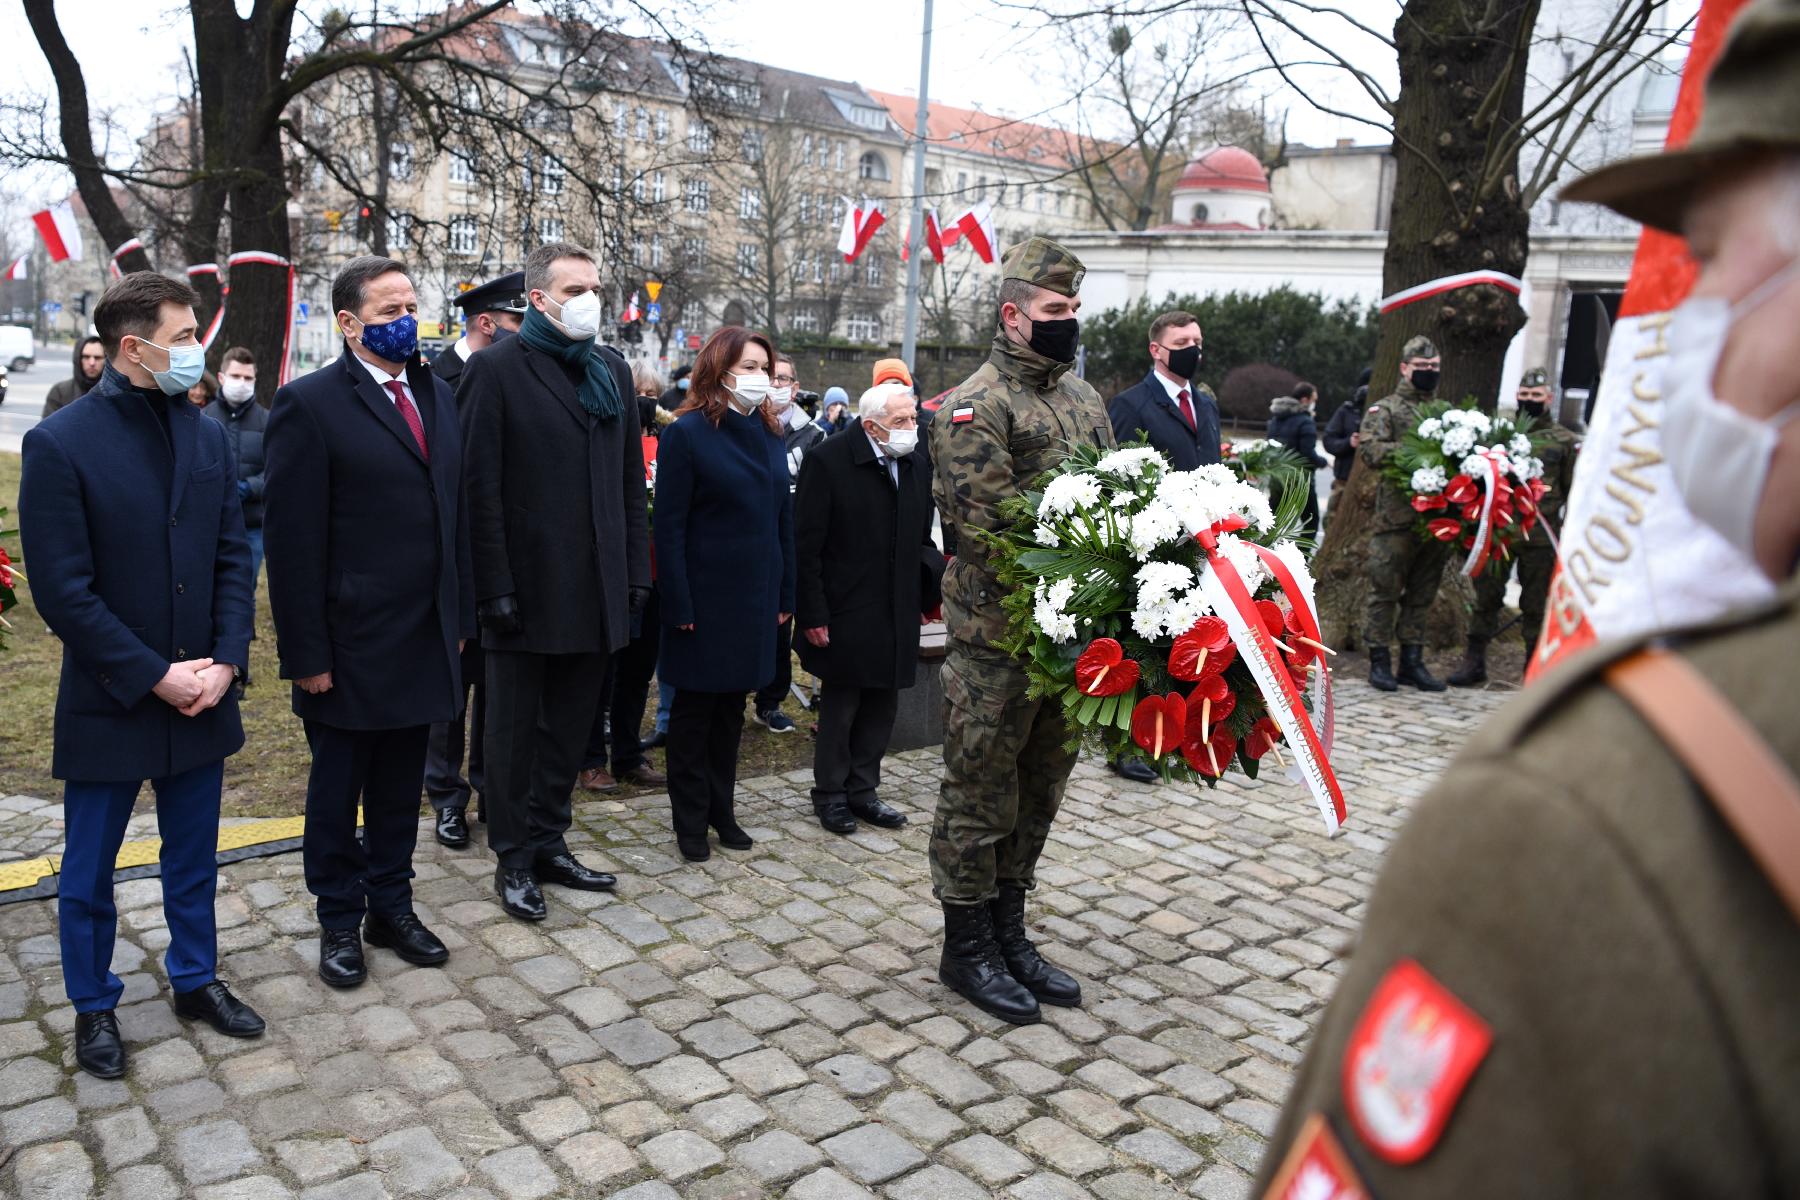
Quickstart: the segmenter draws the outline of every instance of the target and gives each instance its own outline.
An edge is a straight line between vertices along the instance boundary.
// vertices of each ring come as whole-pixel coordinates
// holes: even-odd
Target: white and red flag
[[[34,213],[32,219],[42,237],[52,261],[80,260],[84,257],[81,233],[71,204],[65,203]]]
[[[925,207],[924,212],[925,244],[933,259],[940,264],[944,261],[944,242],[934,207]],[[911,231],[902,246],[901,261],[907,261],[910,253]]]
[[[637,292],[633,291],[620,318],[622,324],[636,323],[641,317]]]
[[[993,221],[991,204],[986,201],[979,201],[943,229],[942,242],[946,247],[960,240],[967,241],[984,263],[994,263],[997,259],[998,238]]]
[[[886,218],[876,201],[865,201],[861,204],[854,205],[844,197],[845,215],[836,249],[844,255],[846,263],[854,261],[866,247]]]
[[[21,255],[8,266],[3,278],[8,281],[24,280],[29,278],[28,263],[28,255]]]

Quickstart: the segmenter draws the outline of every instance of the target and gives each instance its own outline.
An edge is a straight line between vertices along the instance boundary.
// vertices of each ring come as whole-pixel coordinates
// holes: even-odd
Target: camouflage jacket
[[[1580,436],[1552,420],[1547,427],[1552,440],[1537,453],[1544,466],[1543,481],[1550,489],[1539,503],[1543,521],[1533,528],[1527,544],[1549,548],[1550,543],[1548,530],[1560,533],[1565,508],[1571,491],[1576,462],[1581,443]]]
[[[947,532],[954,535],[957,553],[943,580],[944,615],[950,637],[983,648],[1002,639],[1006,624],[999,586],[989,566],[989,547],[970,531],[1000,532],[1005,526],[998,507],[1038,476],[1058,465],[1073,445],[1115,445],[1105,405],[1093,387],[1070,373],[1070,364],[1056,363],[997,334],[988,361],[945,399],[929,428],[935,501]]]
[[[1361,422],[1358,454],[1369,468],[1379,473],[1390,455],[1419,421],[1419,409],[1434,398],[1417,391],[1408,380],[1402,379],[1394,393],[1383,398],[1368,409]],[[1382,532],[1412,528],[1418,515],[1411,506],[1409,496],[1382,476],[1378,479],[1375,503],[1375,531]]]

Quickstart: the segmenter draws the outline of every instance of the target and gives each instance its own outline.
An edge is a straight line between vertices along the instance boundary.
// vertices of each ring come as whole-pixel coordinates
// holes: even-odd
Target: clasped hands
[[[211,657],[171,663],[164,677],[153,688],[153,693],[185,716],[194,717],[216,705],[234,681],[234,668],[227,664],[215,664]]]

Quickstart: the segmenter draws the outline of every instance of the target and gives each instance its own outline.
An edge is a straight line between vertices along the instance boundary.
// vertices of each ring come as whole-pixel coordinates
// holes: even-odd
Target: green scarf
[[[578,398],[584,410],[603,421],[617,420],[621,416],[622,406],[610,367],[602,356],[596,339],[577,341],[562,333],[544,313],[532,306],[526,313],[519,337],[529,347],[547,354],[567,365],[584,367],[584,377],[578,388]]]

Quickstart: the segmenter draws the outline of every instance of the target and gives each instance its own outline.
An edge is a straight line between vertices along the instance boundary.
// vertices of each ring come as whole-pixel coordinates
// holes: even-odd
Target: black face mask
[[[1074,317],[1055,320],[1033,320],[1029,346],[1033,351],[1057,363],[1070,363],[1074,361],[1079,340],[1079,320]]]
[[[1545,415],[1547,404],[1531,401],[1520,401],[1518,405],[1520,413],[1535,420],[1541,420]]]
[[[1202,359],[1202,351],[1197,345],[1168,351],[1167,368],[1177,377],[1191,381],[1197,373]]]
[[[1433,369],[1415,369],[1412,373],[1410,379],[1413,387],[1419,392],[1428,394],[1434,391],[1439,382],[1441,371]]]

